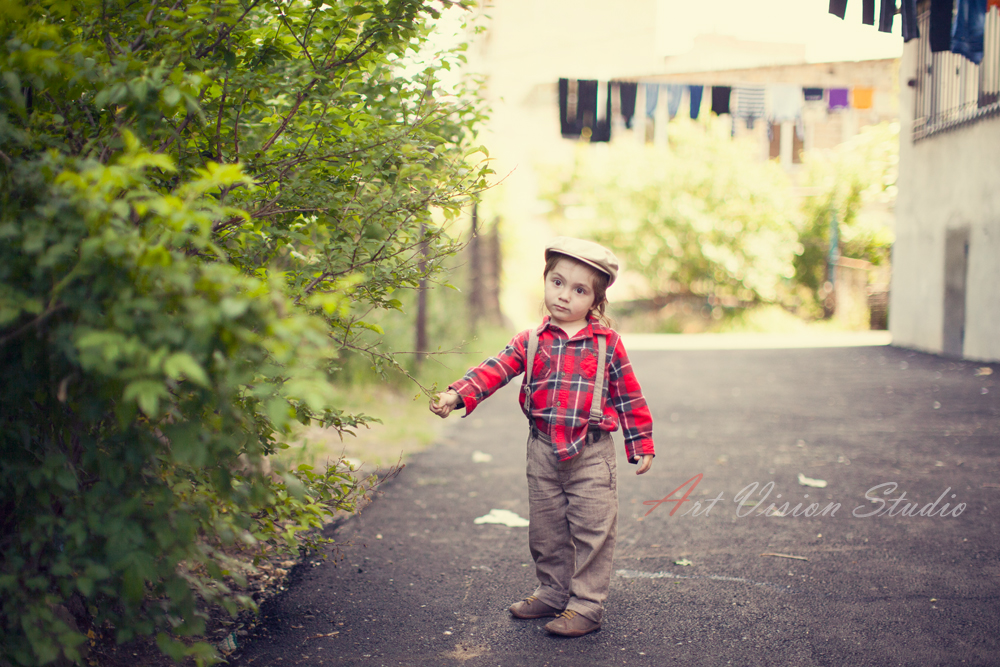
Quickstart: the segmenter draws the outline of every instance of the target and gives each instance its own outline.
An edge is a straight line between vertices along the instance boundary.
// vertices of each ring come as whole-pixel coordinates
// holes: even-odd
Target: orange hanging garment
[[[873,105],[873,87],[855,87],[852,94],[853,100],[852,108],[859,109],[871,109]]]

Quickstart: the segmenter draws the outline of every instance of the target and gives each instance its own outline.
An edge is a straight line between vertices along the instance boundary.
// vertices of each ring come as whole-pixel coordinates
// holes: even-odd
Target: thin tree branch
[[[315,65],[304,40],[299,38],[287,21],[287,16],[283,12],[279,14],[279,18],[282,24],[287,28],[289,32],[302,49],[302,51],[309,62],[311,67],[315,72]]]
[[[2,347],[12,340],[13,340],[35,327],[39,326],[46,320],[56,313],[66,308],[66,304],[58,304],[50,307],[33,319],[9,334],[0,338],[0,347]]]
[[[216,40],[209,45],[203,46],[195,55],[196,60],[204,57],[210,52],[214,50],[221,42],[229,37],[232,32],[242,21],[260,2],[260,0],[253,0],[247,7],[243,13],[233,24],[222,30]]]
[[[163,152],[180,137],[181,134],[194,117],[194,112],[188,112],[184,120],[181,124],[169,138],[163,141],[157,150],[157,152]]]
[[[216,138],[216,144],[217,154],[216,161],[221,164],[222,162],[222,147],[221,130],[223,114],[227,95],[229,76],[228,71],[225,78],[219,103],[219,109],[217,117]]]

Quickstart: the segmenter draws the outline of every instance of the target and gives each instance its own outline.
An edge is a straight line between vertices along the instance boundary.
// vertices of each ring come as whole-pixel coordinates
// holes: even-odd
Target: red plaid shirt
[[[530,404],[523,386],[519,398],[522,409],[537,429],[552,442],[553,450],[560,460],[572,458],[585,447],[588,429],[590,398],[595,389],[598,347],[596,334],[606,334],[610,362],[607,368],[602,406],[601,430],[614,432],[622,425],[628,461],[635,464],[642,455],[654,455],[651,414],[618,333],[594,320],[570,339],[560,327],[550,325],[547,316],[538,329],[539,339],[538,350],[534,358]],[[460,396],[466,409],[465,417],[472,413],[478,404],[525,370],[529,332],[525,330],[517,335],[498,355],[469,370],[462,380],[450,385]]]

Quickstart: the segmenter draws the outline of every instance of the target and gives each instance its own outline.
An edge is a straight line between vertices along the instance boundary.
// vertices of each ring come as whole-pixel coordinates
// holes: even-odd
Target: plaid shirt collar
[[[603,335],[607,336],[613,333],[613,330],[603,325],[595,317],[588,317],[588,324],[569,339],[589,337],[592,338],[597,335]],[[558,328],[557,325],[551,324],[551,317],[547,315],[543,317],[542,322],[536,330],[536,333],[540,336],[546,329],[553,328]]]

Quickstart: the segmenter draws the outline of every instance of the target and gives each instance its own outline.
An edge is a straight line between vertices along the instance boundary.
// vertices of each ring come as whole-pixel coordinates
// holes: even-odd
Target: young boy
[[[467,417],[477,405],[517,375],[526,372],[519,401],[529,420],[527,471],[529,494],[529,544],[539,584],[532,595],[510,607],[511,614],[520,619],[558,617],[544,627],[552,633],[576,638],[601,628],[604,601],[609,591],[617,526],[616,458],[611,433],[622,425],[628,461],[639,464],[637,475],[649,471],[654,454],[651,415],[618,334],[607,326],[605,291],[617,278],[618,260],[608,249],[589,241],[558,236],[546,246],[544,303],[549,314],[538,328],[519,333],[498,356],[485,361],[439,395],[430,410],[444,418],[455,408],[465,406]]]

